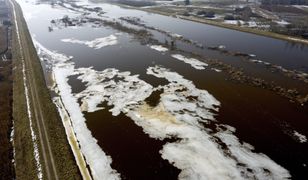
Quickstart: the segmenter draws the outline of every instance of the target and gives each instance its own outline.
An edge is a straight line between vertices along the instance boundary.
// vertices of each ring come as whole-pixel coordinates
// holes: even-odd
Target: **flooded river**
[[[64,110],[68,113],[81,150],[87,163],[93,179],[225,179],[307,179],[308,151],[307,141],[308,129],[308,46],[207,25],[108,4],[83,1],[71,3],[61,2],[50,3],[18,0],[21,6],[45,73],[47,83],[57,104],[60,100]]]

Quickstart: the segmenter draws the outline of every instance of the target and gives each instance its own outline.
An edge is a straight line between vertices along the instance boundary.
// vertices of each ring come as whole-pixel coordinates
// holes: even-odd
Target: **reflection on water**
[[[307,123],[303,120],[308,119],[307,106],[302,107],[260,86],[252,87],[244,83],[238,84],[230,80],[227,67],[243,68],[245,73],[249,73],[262,78],[269,82],[274,81],[281,86],[297,88],[298,84],[302,85],[301,93],[307,93],[305,78],[293,80],[282,73],[272,73],[274,66],[281,66],[281,71],[292,70],[287,74],[305,75],[294,70],[308,72],[307,46],[187,21],[131,9],[124,9],[115,5],[83,1],[75,3],[55,3],[51,4],[19,1],[21,5],[39,54],[54,75],[61,98],[69,114],[82,150],[94,178],[107,177],[114,179],[203,179],[217,177],[224,179],[254,178],[259,179],[275,178],[280,179],[291,177],[301,179],[306,176],[308,158],[306,153],[308,149],[305,140],[308,130]],[[121,17],[139,17],[144,26],[121,20]],[[203,61],[212,58],[219,59],[217,64]],[[195,42],[201,43],[205,48],[199,48]],[[243,78],[239,72],[233,71],[239,78]],[[272,64],[269,69],[266,63]],[[223,66],[216,67],[220,62]]]

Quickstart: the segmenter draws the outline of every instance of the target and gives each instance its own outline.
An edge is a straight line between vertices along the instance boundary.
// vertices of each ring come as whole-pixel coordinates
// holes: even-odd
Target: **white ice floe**
[[[226,46],[224,45],[219,45],[218,48],[219,49],[221,50],[226,49]]]
[[[292,6],[303,10],[307,10],[308,8],[308,6],[306,5],[292,5]]]
[[[254,147],[249,144],[245,143],[241,144],[238,138],[234,134],[235,128],[226,125],[221,127],[227,130],[220,130],[214,136],[217,137],[228,147],[228,153],[232,154],[233,157],[237,160],[238,164],[238,169],[243,175],[244,179],[288,179],[291,177],[288,171],[279,165],[277,164],[264,154],[260,153],[253,153]]]
[[[254,63],[264,64],[263,63],[263,61],[255,59],[251,59],[250,61]]]
[[[10,0],[10,2],[13,8],[14,22],[15,27],[17,36],[17,39],[19,46],[21,54],[20,58],[22,65],[23,84],[24,88],[24,94],[26,98],[27,115],[28,117],[30,130],[33,147],[33,154],[34,156],[37,173],[37,175],[36,173],[38,179],[41,180],[43,179],[43,173],[41,164],[40,160],[40,156],[38,146],[38,142],[36,134],[33,127],[31,106],[30,102],[29,91],[27,84],[28,80],[26,74],[25,60],[22,51],[23,53],[23,48],[21,44],[21,39],[20,37],[18,23],[16,17],[15,7],[14,3]],[[15,154],[15,149],[14,152]]]
[[[121,111],[126,113],[129,109],[129,106],[133,106],[139,103],[149,96],[152,92],[152,86],[138,78],[138,75],[131,75],[130,72],[120,72],[116,69],[110,68],[103,71],[97,71],[91,68],[81,68],[75,71],[80,74],[78,78],[86,84],[87,88],[83,91],[75,96],[82,99],[82,110],[89,112],[93,112],[98,110],[102,108],[96,107],[100,104],[105,101],[109,103],[107,104],[115,106],[110,110],[114,116],[119,115]]]
[[[178,139],[177,141],[165,144],[160,152],[162,157],[181,170],[179,179],[244,179],[248,178],[253,179],[285,179],[291,176],[289,172],[274,162],[264,154],[256,153],[252,153],[253,147],[246,143],[240,143],[238,139],[234,134],[235,129],[231,127],[227,126],[218,125],[215,118],[220,102],[205,90],[201,90],[196,88],[192,81],[187,80],[177,73],[171,71],[159,66],[147,68],[147,74],[166,79],[169,84],[155,88],[143,81],[139,79],[137,75],[131,75],[130,72],[122,72],[112,68],[101,71],[97,71],[92,68],[83,68],[75,69],[73,74],[78,74],[78,79],[85,83],[87,88],[73,97],[70,88],[59,88],[61,94],[61,89],[70,90],[62,96],[64,104],[68,104],[64,99],[71,96],[69,102],[74,104],[76,112],[68,107],[68,112],[74,113],[71,118],[76,119],[75,115],[81,113],[75,98],[81,99],[82,104],[81,109],[85,111],[92,112],[101,109],[98,105],[105,101],[112,107],[111,112],[115,116],[122,112],[132,119],[135,123],[143,128],[144,132],[153,138],[163,139],[174,138]],[[153,108],[143,101],[154,91],[153,90],[163,90],[159,104]],[[205,128],[207,124],[214,123],[218,132],[214,133],[210,128]],[[223,149],[219,142],[223,142],[228,149]],[[59,79],[68,75],[59,74]],[[83,130],[88,131],[86,127],[82,127]],[[60,85],[66,84],[60,81]]]
[[[43,58],[53,61],[53,71],[59,94],[66,109],[69,114],[82,151],[91,169],[94,179],[120,179],[119,174],[110,167],[111,158],[102,151],[86,126],[82,111],[93,112],[102,109],[99,105],[105,102],[112,107],[110,111],[116,116],[122,113],[129,117],[151,137],[163,140],[173,138],[177,140],[165,144],[160,152],[162,157],[181,170],[179,179],[249,179],[287,179],[291,176],[288,171],[277,164],[264,154],[253,152],[253,147],[247,143],[243,143],[234,135],[235,129],[225,125],[221,125],[214,119],[219,110],[220,102],[207,91],[197,88],[192,81],[186,79],[179,74],[159,66],[149,67],[146,73],[156,77],[166,79],[170,84],[154,88],[149,84],[129,72],[122,72],[113,68],[98,71],[93,68],[75,68],[74,64],[68,60],[71,58],[40,47],[38,51]],[[85,83],[86,88],[77,94],[73,94],[67,78],[72,75],[78,75],[78,79]],[[203,69],[208,65],[196,59],[174,54],[173,57],[186,63],[197,69]],[[159,103],[154,107],[148,105],[145,100],[154,90],[162,90]],[[216,129],[207,128],[207,126],[216,127]],[[78,100],[80,100],[82,106],[79,106]]]
[[[208,66],[209,65],[197,59],[193,58],[188,58],[180,54],[172,54],[174,55],[170,55],[174,58],[184,62],[191,65],[192,67],[196,69],[201,70],[206,69],[204,68]]]
[[[215,68],[211,68],[213,71],[218,72],[222,72],[222,70]]]
[[[181,170],[179,179],[256,179],[286,179],[290,177],[289,172],[266,156],[266,155],[252,152],[253,147],[246,143],[241,143],[234,134],[235,129],[231,127],[218,124],[215,119],[215,115],[218,111],[219,102],[210,94],[204,90],[197,89],[191,81],[184,79],[181,75],[159,66],[148,68],[147,73],[155,76],[159,78],[164,78],[170,82],[169,84],[159,87],[164,90],[159,104],[155,107],[151,107],[145,103],[138,108],[127,113],[127,115],[133,119],[137,125],[141,126],[145,132],[151,137],[161,139],[174,138],[179,140],[165,144],[160,152],[162,157]],[[213,123],[217,128],[218,133],[214,133],[210,128],[206,128],[207,124]],[[221,142],[227,146],[226,150],[218,143]]]
[[[113,169],[111,167],[112,160],[111,157],[107,156],[97,143],[97,141],[92,135],[86,125],[84,116],[78,103],[78,99],[73,95],[71,87],[68,83],[68,77],[75,74],[75,68],[73,63],[69,61],[72,58],[62,54],[48,50],[41,45],[35,41],[36,47],[41,58],[44,58],[49,60],[53,67],[53,73],[55,81],[57,85],[56,88],[67,111],[69,113],[74,130],[77,138],[79,142],[81,151],[85,157],[87,163],[91,169],[91,173],[94,179],[100,179],[104,176],[104,179],[113,180],[120,179],[120,175]]]
[[[307,137],[305,135],[298,133],[300,132],[294,131],[293,134],[293,136],[298,142],[303,143],[307,142]]]
[[[160,45],[151,45],[150,48],[160,52],[164,52],[168,51],[168,48],[166,48]]]
[[[275,22],[279,25],[284,26],[291,24],[290,23],[284,20],[279,20],[281,21],[273,21]]]
[[[171,37],[179,39],[183,37],[182,35],[174,33],[170,33]]]
[[[267,66],[271,65],[271,63],[256,59],[251,59],[248,61],[258,64],[262,64]],[[284,71],[282,67],[280,68],[278,69],[281,69],[283,71]]]
[[[117,36],[113,35],[109,35],[109,36],[101,38],[98,38],[91,41],[86,41],[74,39],[62,39],[61,41],[69,43],[72,43],[85,45],[91,48],[98,49],[108,46],[114,45],[117,44]]]

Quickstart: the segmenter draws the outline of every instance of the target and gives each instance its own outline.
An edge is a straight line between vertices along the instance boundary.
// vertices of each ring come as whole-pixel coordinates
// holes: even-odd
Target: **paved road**
[[[40,99],[38,90],[38,86],[35,81],[35,78],[33,61],[35,61],[38,59],[31,59],[30,53],[31,53],[28,45],[30,42],[26,39],[27,35],[25,29],[26,27],[22,25],[21,14],[20,10],[18,9],[15,1],[9,0],[16,14],[16,19],[19,32],[20,39],[19,43],[22,48],[20,48],[21,54],[21,60],[24,61],[26,73],[26,79],[25,81],[29,92],[29,96],[31,108],[34,116],[33,119],[37,127],[35,133],[38,134],[41,153],[40,155],[42,168],[45,170],[43,175],[43,179],[58,180],[58,176],[55,162],[49,141],[49,137],[45,123],[44,111],[42,109],[43,99]]]

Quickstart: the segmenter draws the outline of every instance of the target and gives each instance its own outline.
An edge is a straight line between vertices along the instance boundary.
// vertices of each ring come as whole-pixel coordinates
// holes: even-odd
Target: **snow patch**
[[[237,25],[243,25],[246,23],[244,21],[240,20],[224,20],[224,23],[228,24]]]
[[[258,27],[258,26],[257,22],[253,21],[249,21],[247,23],[249,28],[250,27]]]

